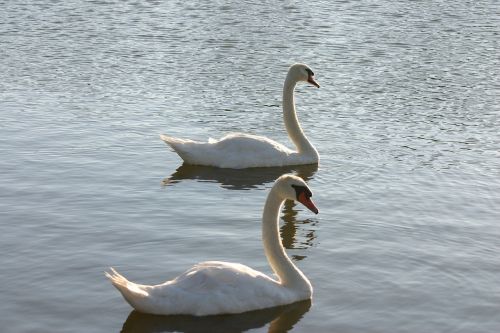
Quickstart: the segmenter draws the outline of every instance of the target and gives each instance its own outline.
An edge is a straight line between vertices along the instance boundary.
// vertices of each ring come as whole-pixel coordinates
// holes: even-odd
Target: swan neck
[[[301,127],[296,114],[294,95],[294,93],[297,82],[294,78],[288,75],[285,81],[283,92],[283,117],[286,130],[291,140],[297,148],[298,153],[317,153],[315,149],[305,135]]]
[[[310,283],[303,273],[294,265],[287,255],[282,245],[279,230],[279,216],[284,200],[277,192],[274,187],[270,192],[265,205],[263,215],[262,235],[265,254],[272,269],[279,278],[279,282],[284,286],[310,294],[312,290]]]

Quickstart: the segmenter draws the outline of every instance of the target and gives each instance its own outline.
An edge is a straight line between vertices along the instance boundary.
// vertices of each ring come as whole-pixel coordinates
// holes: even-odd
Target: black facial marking
[[[314,74],[312,70],[308,68],[305,69],[306,71],[310,76],[314,76]]]
[[[305,193],[306,197],[308,198],[312,197],[312,193],[307,187],[303,186],[295,185],[290,185],[295,189],[296,193],[297,201],[301,193]]]

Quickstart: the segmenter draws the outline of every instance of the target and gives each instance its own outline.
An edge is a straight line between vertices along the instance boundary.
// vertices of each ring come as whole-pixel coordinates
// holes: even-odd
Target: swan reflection
[[[310,165],[302,165],[281,167],[263,168],[233,169],[226,169],[204,166],[198,166],[186,164],[182,164],[170,177],[165,178],[161,183],[166,186],[171,186],[184,180],[194,180],[202,182],[209,182],[218,183],[223,188],[231,190],[250,190],[274,181],[283,174],[288,173],[293,173],[306,180],[310,179],[318,169],[318,165],[314,164]]]
[[[310,308],[311,304],[311,300],[307,300],[287,305],[266,309],[247,312],[240,314],[206,316],[200,317],[185,315],[177,315],[165,316],[145,314],[136,311],[132,311],[125,322],[122,329],[121,333],[133,333],[172,332],[188,332],[192,333],[203,332],[216,332],[221,333],[228,332],[243,332],[262,327],[270,323],[267,332],[287,332],[293,328]]]
[[[315,228],[318,220],[314,218],[309,218],[302,220],[297,220],[298,211],[294,209],[296,203],[292,201],[286,201],[284,205],[283,214],[280,218],[285,222],[280,228],[280,232],[283,246],[287,249],[306,249],[312,246],[316,237],[315,232]],[[291,256],[295,261],[299,261],[305,258],[305,256],[293,255]]]

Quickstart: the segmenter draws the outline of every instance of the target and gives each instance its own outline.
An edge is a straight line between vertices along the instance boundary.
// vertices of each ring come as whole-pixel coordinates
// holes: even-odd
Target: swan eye
[[[306,68],[306,72],[311,76],[314,76],[314,74],[312,70],[308,68]]]
[[[296,197],[299,198],[299,195],[302,193],[304,193],[308,199],[309,198],[312,197],[312,192],[307,187],[303,186],[295,185],[291,185],[294,189],[296,193]]]

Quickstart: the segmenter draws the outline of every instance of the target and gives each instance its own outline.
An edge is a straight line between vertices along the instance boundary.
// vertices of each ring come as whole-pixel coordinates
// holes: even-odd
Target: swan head
[[[312,193],[305,181],[299,177],[291,174],[286,174],[277,179],[272,189],[276,189],[283,198],[300,202],[310,210],[316,214],[319,212],[315,205],[311,199]]]
[[[315,86],[319,89],[320,86],[314,77],[314,73],[307,65],[303,64],[295,64],[290,67],[288,75],[292,77],[295,81],[303,81]]]

